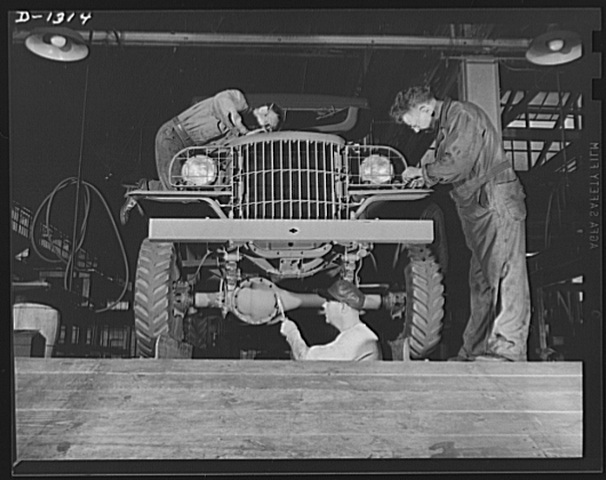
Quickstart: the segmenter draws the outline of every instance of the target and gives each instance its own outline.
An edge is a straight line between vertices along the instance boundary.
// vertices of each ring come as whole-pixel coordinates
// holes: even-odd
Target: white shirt
[[[327,360],[350,361],[358,361],[381,360],[381,355],[377,336],[365,324],[361,322],[350,328],[341,332],[331,343],[309,347],[302,338],[300,333],[295,323],[287,319],[288,324],[287,328],[283,329],[286,339],[290,345],[295,360]]]

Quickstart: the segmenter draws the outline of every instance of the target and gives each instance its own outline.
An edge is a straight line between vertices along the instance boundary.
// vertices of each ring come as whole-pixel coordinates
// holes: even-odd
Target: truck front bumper
[[[325,241],[346,242],[350,241],[382,243],[429,244],[434,240],[432,220],[279,220],[193,219],[153,218],[149,220],[149,239],[158,241],[192,243],[207,241],[213,242],[236,241]]]

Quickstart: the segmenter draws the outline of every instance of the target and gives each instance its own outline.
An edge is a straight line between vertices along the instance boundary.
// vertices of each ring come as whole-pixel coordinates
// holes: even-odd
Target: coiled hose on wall
[[[70,290],[71,283],[70,272],[76,267],[74,263],[84,242],[88,224],[91,202],[91,190],[99,197],[109,216],[121,250],[125,272],[125,281],[124,286],[118,298],[110,304],[103,308],[94,311],[100,313],[110,310],[121,301],[127,291],[130,274],[126,251],[118,227],[107,202],[97,187],[85,181],[80,182],[84,193],[84,215],[77,236],[75,244],[71,249],[69,258],[65,259],[61,252],[55,252],[55,258],[46,257],[38,248],[35,240],[35,226],[42,211],[46,207],[45,221],[43,225],[43,234],[50,243],[52,249],[58,249],[53,242],[50,220],[54,199],[60,191],[78,182],[77,177],[68,177],[60,182],[42,202],[34,214],[29,234],[30,241],[34,250],[39,257],[50,263],[62,263],[66,265],[64,280],[64,289]]]

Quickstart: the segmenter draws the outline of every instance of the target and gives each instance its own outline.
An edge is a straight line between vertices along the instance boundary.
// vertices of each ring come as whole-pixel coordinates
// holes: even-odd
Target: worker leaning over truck
[[[337,280],[329,289],[318,293],[326,299],[322,307],[322,312],[325,316],[327,323],[337,328],[340,333],[332,342],[322,345],[308,346],[302,337],[296,323],[286,317],[283,313],[280,317],[281,322],[280,333],[285,337],[291,348],[293,359],[298,360],[327,360],[358,361],[381,360],[381,352],[376,334],[359,319],[364,304],[365,296],[353,283],[345,280]]]
[[[242,91],[235,89],[230,89],[219,92],[212,97],[199,101],[162,125],[156,134],[155,145],[156,164],[159,180],[139,179],[136,189],[159,190],[169,190],[169,165],[175,155],[184,148],[195,145],[199,146],[208,144],[223,145],[233,139],[256,130],[273,131],[279,129],[284,119],[284,111],[277,105],[272,103],[250,108]],[[128,221],[129,211],[136,205],[136,201],[128,196],[120,211],[120,220],[123,225]]]
[[[403,180],[420,186],[444,183],[453,185],[450,195],[455,202],[467,245],[472,253],[469,276],[470,290],[470,317],[463,335],[463,345],[454,361],[493,360],[527,361],[527,343],[530,319],[530,296],[526,262],[525,227],[526,211],[523,188],[504,152],[499,134],[486,113],[474,103],[436,99],[428,86],[415,86],[405,92],[399,92],[389,113],[396,122],[406,124],[416,132],[431,129],[437,133],[434,159],[423,160],[421,167],[408,167],[403,173]]]

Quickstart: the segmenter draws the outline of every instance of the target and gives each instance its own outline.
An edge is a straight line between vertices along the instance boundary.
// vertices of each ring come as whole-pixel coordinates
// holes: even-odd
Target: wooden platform
[[[373,363],[306,362],[257,360],[222,360],[52,359],[16,358],[16,461],[41,460],[136,459],[175,459],[440,458],[497,458],[582,457],[582,365],[574,362],[532,363],[379,362]]]

